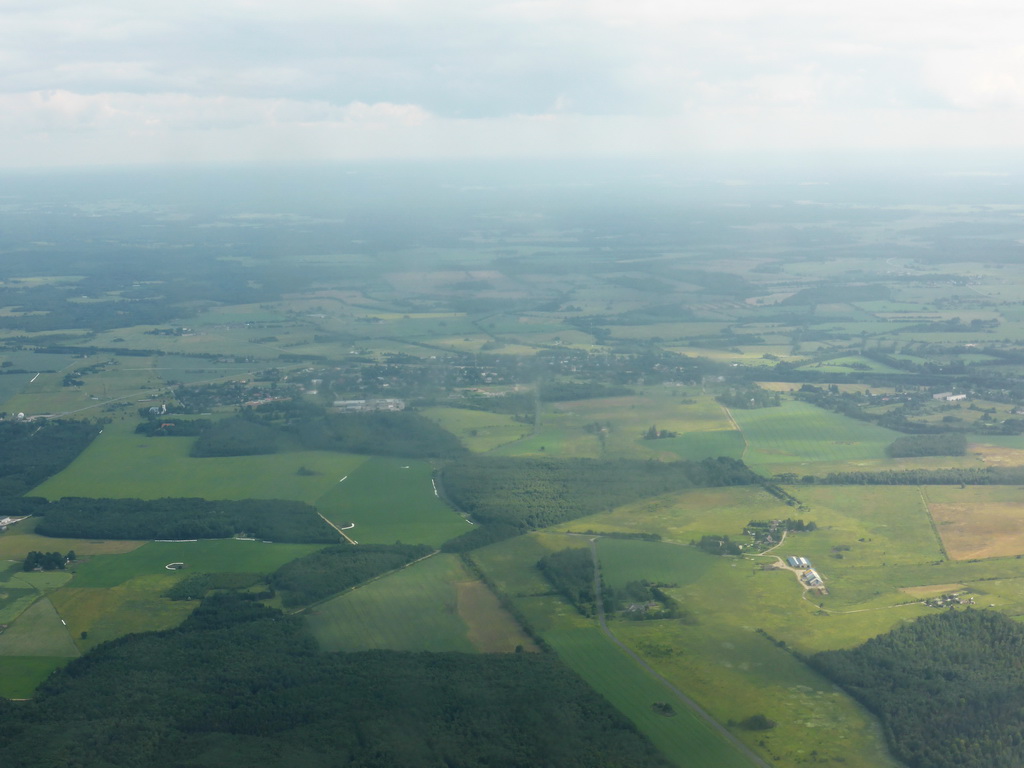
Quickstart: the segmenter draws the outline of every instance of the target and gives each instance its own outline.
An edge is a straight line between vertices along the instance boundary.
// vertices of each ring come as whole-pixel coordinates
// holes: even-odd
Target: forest
[[[740,461],[724,457],[699,461],[665,462],[630,460],[555,459],[472,456],[445,465],[441,475],[446,496],[459,508],[485,524],[500,523],[523,531],[551,525],[605,510],[640,499],[689,488],[756,484],[763,480]]]
[[[474,654],[377,651],[342,654],[319,653],[300,620],[231,594],[208,597],[181,626],[168,631],[129,635],[102,646],[49,677],[29,703],[0,700],[0,763],[6,768],[144,766],[148,768],[210,768],[227,765],[380,768],[527,766],[534,768],[667,768],[668,764],[624,717],[551,654]]]
[[[36,515],[42,515],[36,527],[37,534],[58,538],[99,538],[128,540],[165,539],[171,540],[225,538],[240,535],[263,540],[296,543],[337,543],[339,536],[309,505],[297,501],[256,499],[211,501],[197,498],[166,498],[153,500],[123,499],[64,498],[36,508]]]
[[[86,420],[73,420],[55,419],[43,421],[29,421],[7,420],[0,421],[0,496],[20,496],[65,467],[92,442],[103,428]]]
[[[999,612],[983,610],[949,611],[905,624],[854,649],[819,652],[808,659],[809,663],[848,691],[880,718],[894,754],[912,768],[1016,768],[1024,763],[1024,730],[1020,716],[1024,703],[1024,627]]]
[[[357,547],[347,544],[331,546],[285,564],[269,577],[269,584],[282,596],[282,603],[286,608],[310,604],[416,560],[431,553],[431,548],[423,545],[388,545],[362,544]]]
[[[339,414],[316,412],[283,422],[269,417],[275,412],[270,411],[264,419],[259,412],[249,412],[216,422],[196,439],[190,454],[197,457],[234,456],[276,453],[289,450],[322,450],[414,458],[447,458],[465,454],[465,449],[456,437],[417,413],[380,411]]]

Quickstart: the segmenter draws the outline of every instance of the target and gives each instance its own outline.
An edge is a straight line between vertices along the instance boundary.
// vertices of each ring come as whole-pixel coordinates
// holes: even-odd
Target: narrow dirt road
[[[594,571],[594,591],[600,628],[607,637],[675,695],[685,706],[706,722],[708,726],[721,735],[754,764],[762,768],[772,768],[771,764],[755,753],[676,686],[652,667],[640,656],[616,637],[607,625],[602,593],[602,586],[597,553],[597,537],[589,539]]]

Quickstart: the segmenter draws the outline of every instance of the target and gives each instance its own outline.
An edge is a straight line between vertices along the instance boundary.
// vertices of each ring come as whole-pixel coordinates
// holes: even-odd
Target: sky
[[[180,0],[160,3],[131,0],[0,0],[0,168],[199,163],[356,161],[386,159],[621,157],[683,157],[712,153],[806,152],[1019,151],[1024,147],[1024,5],[1014,0],[524,0]]]

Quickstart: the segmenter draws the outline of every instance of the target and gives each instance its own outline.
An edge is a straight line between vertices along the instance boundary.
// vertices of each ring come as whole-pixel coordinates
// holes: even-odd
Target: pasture
[[[304,612],[309,626],[320,647],[327,651],[352,651],[374,649],[471,652],[476,650],[469,638],[469,627],[460,615],[458,583],[473,580],[455,555],[434,555],[311,608]]]
[[[333,478],[333,485],[314,503],[319,512],[336,525],[355,522],[355,528],[345,532],[354,540],[369,543],[396,543],[438,545],[467,531],[470,525],[436,495],[432,483],[432,466],[426,461],[376,457],[371,457],[360,464],[343,482],[339,482],[342,475]]]
[[[68,656],[0,656],[0,698],[19,699],[31,698],[37,686],[54,671],[68,662]]]
[[[197,497],[212,499],[275,498],[291,499],[313,504],[341,477],[352,472],[366,459],[362,456],[322,451],[305,451],[256,456],[193,458],[188,455],[193,438],[163,437],[148,438],[134,433],[134,422],[109,425],[70,466],[35,489],[30,494],[52,499],[70,496],[153,499],[168,497]],[[300,473],[302,467],[312,474]]]
[[[37,600],[0,634],[0,656],[26,656],[77,657],[79,653],[71,638],[69,630],[62,622],[60,617],[49,599],[44,597]]]
[[[180,579],[198,573],[232,572],[251,573],[270,573],[285,563],[321,548],[319,545],[284,544],[225,539],[188,542],[150,542],[128,553],[117,555],[94,555],[76,565],[76,573],[70,586],[77,588],[111,588],[139,580],[149,580],[154,590],[162,591]],[[164,567],[173,562],[185,562],[184,570],[170,571]]]
[[[420,411],[424,416],[456,435],[467,448],[474,452],[486,452],[504,444],[516,441],[530,433],[532,426],[516,421],[509,415],[460,408],[442,407],[430,407]]]
[[[770,473],[784,472],[813,473],[818,463],[842,463],[852,470],[859,461],[885,459],[885,447],[893,442],[900,434],[872,424],[855,420],[802,402],[785,400],[781,406],[750,410],[732,409],[731,414],[742,431],[748,447],[742,459],[753,468]]]

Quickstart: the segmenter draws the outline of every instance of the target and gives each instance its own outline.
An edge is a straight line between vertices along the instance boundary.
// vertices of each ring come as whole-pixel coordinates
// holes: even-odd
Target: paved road
[[[730,743],[755,765],[761,768],[772,768],[771,764],[755,753],[676,686],[652,667],[642,658],[613,634],[607,625],[602,595],[602,588],[596,544],[597,538],[590,538],[590,546],[594,569],[594,591],[600,628],[605,635],[674,694],[693,712]]]

